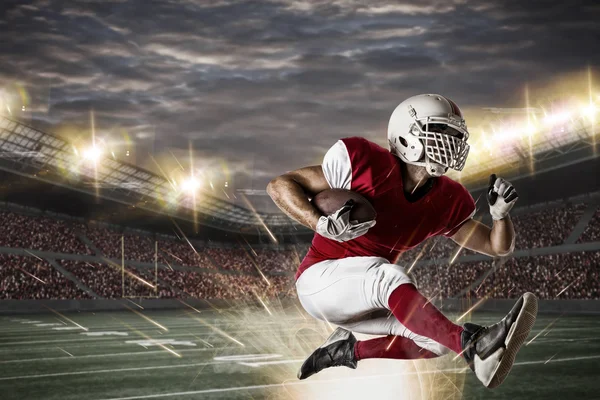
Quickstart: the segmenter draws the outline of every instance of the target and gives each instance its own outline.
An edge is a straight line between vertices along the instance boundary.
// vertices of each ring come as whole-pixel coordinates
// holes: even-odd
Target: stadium
[[[538,317],[503,387],[492,390],[482,386],[462,358],[449,355],[431,359],[399,360],[363,360],[359,369],[333,368],[307,380],[297,380],[298,367],[335,330],[335,324],[311,317],[298,299],[295,275],[316,234],[276,208],[262,185],[263,171],[243,171],[261,184],[236,184],[234,174],[219,164],[217,176],[210,176],[211,167],[194,166],[202,139],[179,146],[179,153],[136,145],[135,134],[121,134],[116,144],[95,131],[120,112],[99,100],[84,103],[90,109],[62,124],[43,103],[35,99],[40,87],[30,88],[33,100],[21,84],[0,84],[0,398],[61,400],[208,399],[502,399],[597,398],[600,360],[600,97],[593,65],[559,79],[559,85],[543,82],[545,93],[534,100],[529,87],[500,106],[477,108],[471,133],[469,158],[463,171],[449,171],[449,177],[465,186],[476,203],[473,219],[492,226],[487,200],[489,174],[499,174],[517,188],[520,199],[510,213],[516,234],[514,250],[509,256],[491,257],[474,252],[443,236],[435,236],[389,261],[405,269],[422,294],[454,322],[496,323],[525,291],[539,299]],[[272,58],[276,51],[267,47],[251,52],[248,81],[242,82],[240,54],[251,50],[238,48],[219,59],[216,55],[174,56],[168,47],[151,50],[145,50],[202,66],[202,74],[221,73],[239,86],[234,96],[245,96],[243,85],[267,79],[259,71],[285,69],[277,79],[285,79],[289,60],[300,65],[323,62],[323,56]],[[390,4],[369,10],[358,5],[352,14],[376,19],[387,14],[418,19],[433,8]],[[289,135],[283,142],[313,149],[309,159],[318,165],[324,153],[320,140]],[[62,17],[90,19],[120,35],[130,28],[112,26],[88,11],[68,10]],[[305,22],[295,13],[324,13],[330,19],[336,12],[301,2],[285,7],[293,11],[297,25]],[[360,40],[386,40],[411,36],[414,30],[391,32],[386,19],[383,30]],[[343,87],[344,75],[335,73],[308,83],[312,90],[329,80]],[[312,106],[297,115],[335,120],[337,109],[318,117]],[[13,13],[14,21],[44,7],[36,3]],[[384,147],[383,124],[365,134]],[[269,150],[278,163],[288,155],[280,143]],[[284,33],[255,40],[274,41],[281,52]],[[368,90],[352,85],[350,91],[364,91],[368,100],[378,84],[371,82]],[[53,82],[67,79],[52,72],[36,73]],[[354,50],[343,47],[335,57],[355,57]],[[388,119],[390,104],[372,106]],[[310,36],[322,22],[299,31]],[[390,73],[373,58],[368,66]],[[218,145],[226,149],[235,140],[225,137]],[[224,108],[234,100],[217,98],[216,103]],[[78,92],[67,96],[74,105],[82,95]],[[146,87],[136,76],[136,90],[143,92]],[[250,115],[257,109],[249,106],[238,112]],[[211,6],[192,4],[193,13]],[[334,10],[345,10],[345,2],[335,2]],[[165,102],[166,95],[143,105]],[[348,94],[344,91],[335,98],[342,103]],[[11,75],[0,67],[0,79]],[[243,43],[246,31],[234,37]],[[344,136],[361,135],[360,128]],[[246,155],[254,164],[260,156]],[[443,46],[426,43],[436,51]],[[498,52],[480,50],[491,57]],[[371,336],[357,333],[360,341]]]
[[[283,215],[259,213],[206,194],[195,206],[188,202],[172,207],[165,199],[173,190],[162,176],[106,157],[93,160],[97,169],[86,168],[67,142],[5,116],[0,120],[3,157],[1,161],[3,189],[1,247],[3,364],[1,382],[10,398],[35,398],[39,387],[48,393],[45,398],[69,398],[83,388],[95,398],[146,398],[176,384],[184,394],[231,398],[280,396],[282,388],[292,396],[309,395],[293,381],[280,381],[285,375],[291,376],[308,344],[318,339],[329,326],[312,322],[295,302],[294,273],[309,245],[313,233]],[[408,265],[425,295],[462,319],[474,309],[486,316],[504,310],[517,294],[528,290],[540,297],[543,316],[536,327],[536,337],[523,356],[532,364],[568,360],[553,367],[562,374],[570,369],[578,374],[580,394],[594,386],[592,375],[580,374],[586,361],[576,367],[567,361],[577,357],[596,365],[600,349],[595,350],[597,317],[586,316],[599,312],[600,218],[599,163],[591,130],[581,135],[564,134],[566,144],[541,142],[532,159],[522,159],[523,170],[511,170],[525,200],[512,212],[517,235],[516,250],[510,258],[491,259],[462,249],[447,239],[435,238],[400,256],[396,263]],[[582,178],[556,191],[554,181],[568,182],[575,173]],[[530,398],[547,396],[537,385],[531,397],[522,387],[518,393]],[[474,199],[481,195],[480,180],[471,179]],[[463,391],[443,386],[445,394],[457,399]],[[79,163],[81,167],[65,175],[65,168]],[[230,378],[247,384],[229,387]],[[533,161],[536,174],[526,172]],[[595,171],[581,177],[580,170]]]

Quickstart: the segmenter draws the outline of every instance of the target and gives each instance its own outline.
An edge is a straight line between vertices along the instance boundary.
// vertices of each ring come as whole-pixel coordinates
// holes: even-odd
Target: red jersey
[[[363,236],[347,242],[339,242],[325,238],[315,233],[310,249],[298,268],[296,280],[302,272],[314,264],[324,260],[360,256],[378,256],[394,263],[402,253],[416,246],[431,236],[442,235],[449,237],[455,234],[462,225],[473,216],[475,209],[474,200],[465,187],[445,176],[434,178],[430,190],[423,197],[411,202],[404,193],[401,171],[401,160],[393,155],[390,151],[363,138],[354,137],[340,140],[325,156],[323,170],[331,187],[349,189],[361,194],[371,203],[377,212],[376,225]]]

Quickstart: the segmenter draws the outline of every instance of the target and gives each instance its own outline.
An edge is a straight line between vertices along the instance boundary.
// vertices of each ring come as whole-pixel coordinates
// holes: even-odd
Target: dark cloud
[[[408,96],[424,92],[441,92],[468,108],[506,105],[527,81],[543,81],[600,62],[600,54],[595,50],[600,39],[600,7],[593,1],[567,1],[427,0],[418,2],[339,0],[204,1],[106,0],[67,2],[59,0],[4,1],[0,7],[0,79],[9,93],[19,84],[28,90],[33,123],[56,131],[67,125],[85,127],[94,108],[98,128],[107,132],[126,130],[139,140],[140,149],[185,154],[191,140],[202,165],[225,162],[239,184],[263,187],[271,176],[307,164],[318,163],[325,150],[340,136],[363,135],[384,144],[387,119],[396,104]],[[153,145],[149,145],[147,131],[152,131]]]

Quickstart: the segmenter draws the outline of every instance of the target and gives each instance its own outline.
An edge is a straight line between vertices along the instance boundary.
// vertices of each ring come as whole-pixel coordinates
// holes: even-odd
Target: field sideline
[[[2,399],[44,399],[51,400],[84,399],[96,400],[171,399],[326,399],[330,398],[363,399],[375,395],[377,399],[500,399],[597,398],[598,374],[600,367],[600,316],[540,316],[529,339],[530,344],[521,351],[512,374],[500,388],[493,390],[483,388],[463,362],[450,355],[436,360],[405,361],[371,360],[360,362],[357,371],[341,368],[332,369],[305,381],[298,381],[294,375],[304,357],[325,338],[331,329],[328,324],[312,320],[294,307],[284,310],[272,306],[268,309],[222,310],[199,311],[193,309],[152,312],[139,309],[134,312],[48,314],[0,317],[0,391]],[[476,313],[472,321],[487,323],[497,319],[500,315]]]

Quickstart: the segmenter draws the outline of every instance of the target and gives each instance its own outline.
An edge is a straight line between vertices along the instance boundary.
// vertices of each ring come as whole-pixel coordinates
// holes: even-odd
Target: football
[[[350,221],[355,220],[360,223],[377,219],[376,218],[377,214],[370,202],[361,195],[353,191],[342,189],[328,189],[317,194],[311,201],[314,206],[325,215],[330,215],[334,213],[338,210],[350,199],[354,200],[354,205],[350,214]]]

